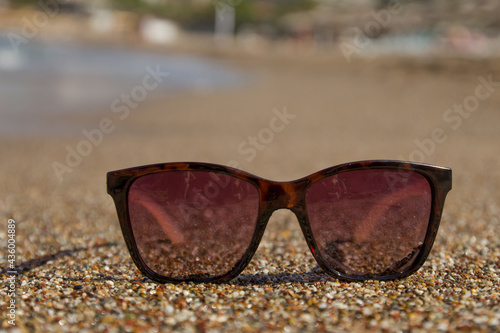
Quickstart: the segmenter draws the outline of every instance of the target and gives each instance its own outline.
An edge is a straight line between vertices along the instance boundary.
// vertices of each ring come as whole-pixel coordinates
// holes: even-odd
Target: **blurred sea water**
[[[0,37],[0,134],[18,134],[71,133],[78,129],[66,120],[82,112],[94,112],[111,109],[111,103],[123,94],[129,94],[134,87],[142,84],[149,68],[169,74],[152,93],[168,93],[187,90],[201,93],[205,93],[216,89],[232,87],[247,83],[248,77],[234,68],[211,59],[200,57],[157,53],[150,51],[80,44],[75,42],[46,42],[32,40],[16,48],[5,35]],[[64,126],[57,124],[57,115],[64,115],[66,119]]]

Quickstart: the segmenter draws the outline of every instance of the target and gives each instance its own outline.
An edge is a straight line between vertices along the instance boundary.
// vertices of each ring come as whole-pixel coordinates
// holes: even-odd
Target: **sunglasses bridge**
[[[295,212],[299,207],[303,207],[305,200],[305,192],[307,185],[307,181],[281,182],[276,182],[264,180],[259,180],[259,186],[262,192],[263,201],[266,206],[265,210],[269,212],[283,209],[287,209]]]

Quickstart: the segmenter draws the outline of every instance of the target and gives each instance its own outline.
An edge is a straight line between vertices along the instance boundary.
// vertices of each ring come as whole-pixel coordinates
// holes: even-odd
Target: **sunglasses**
[[[123,235],[132,259],[143,274],[151,279],[162,283],[199,282],[223,282],[236,277],[248,264],[257,249],[272,213],[279,209],[290,209],[297,217],[308,247],[320,267],[332,277],[349,281],[398,279],[412,274],[422,266],[430,251],[437,234],[446,195],[451,188],[451,169],[437,166],[409,162],[380,160],[349,163],[328,168],[292,182],[277,182],[264,179],[230,167],[205,163],[173,163],[144,166],[107,173],[107,188],[115,203]]]

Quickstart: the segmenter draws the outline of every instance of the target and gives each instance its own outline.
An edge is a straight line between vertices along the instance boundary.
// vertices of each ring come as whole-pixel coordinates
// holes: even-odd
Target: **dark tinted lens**
[[[259,198],[258,189],[246,181],[227,175],[198,171],[172,171],[147,175],[139,178],[131,185],[128,195],[129,214],[134,236],[142,259],[150,269],[163,276],[175,279],[194,279],[209,278],[223,275],[234,269],[240,262],[250,244],[255,230],[258,213]]]
[[[430,218],[432,199],[432,191],[426,178],[418,173],[395,170],[374,169],[344,172],[321,180],[315,183],[307,190],[307,209],[314,238],[318,246],[321,257],[335,270],[350,275],[370,277],[385,276],[408,271],[423,246]]]

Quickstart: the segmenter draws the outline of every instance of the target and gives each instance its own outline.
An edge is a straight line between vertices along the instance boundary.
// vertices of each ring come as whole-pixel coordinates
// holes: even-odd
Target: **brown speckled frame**
[[[438,230],[446,196],[452,186],[452,171],[448,168],[419,163],[387,160],[374,160],[368,161],[353,162],[331,167],[294,181],[288,182],[277,182],[261,178],[234,168],[214,164],[193,162],[160,164],[141,166],[107,173],[107,190],[114,200],[124,238],[131,256],[136,265],[144,275],[153,280],[163,283],[196,282],[222,282],[232,279],[242,272],[248,264],[257,249],[263,235],[269,219],[274,211],[280,209],[290,209],[297,217],[301,228],[308,245],[319,266],[330,276],[347,281],[378,280],[386,280],[403,278],[417,271],[424,263],[430,252]],[[217,277],[185,280],[172,279],[158,274],[147,267],[140,255],[134,238],[130,221],[127,198],[130,186],[139,177],[150,174],[171,171],[175,170],[214,172],[232,176],[246,181],[254,185],[259,191],[260,200],[258,220],[251,244],[240,262],[228,273]],[[423,246],[413,263],[406,271],[382,276],[357,276],[349,275],[333,270],[319,254],[316,242],[313,237],[306,210],[306,192],[311,185],[324,178],[347,171],[362,170],[366,169],[388,169],[415,172],[424,176],[428,181],[432,190],[432,202],[430,220]]]

